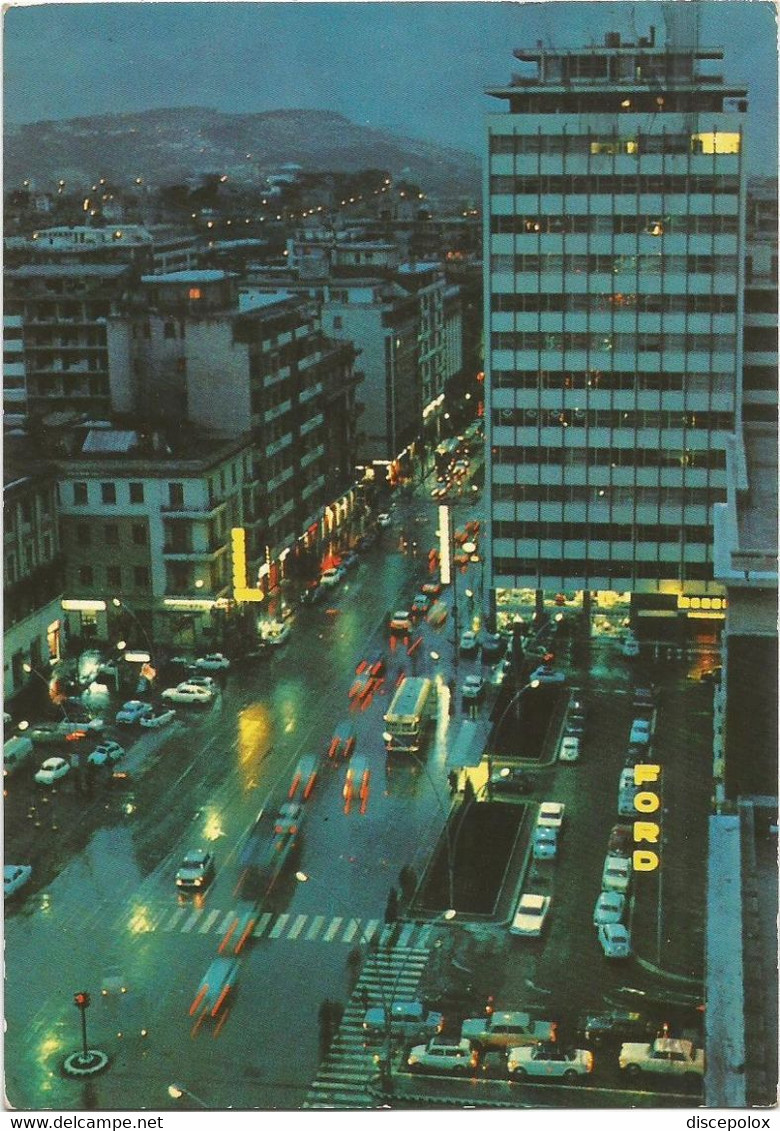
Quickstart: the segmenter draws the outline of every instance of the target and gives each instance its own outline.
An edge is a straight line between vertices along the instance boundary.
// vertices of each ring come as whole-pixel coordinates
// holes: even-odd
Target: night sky
[[[465,2],[254,3],[237,0],[233,3],[169,3],[47,4],[9,9],[4,17],[5,115],[7,124],[195,104],[228,112],[255,112],[281,108],[322,108],[336,111],[355,121],[481,153],[485,113],[504,109],[504,104],[484,96],[484,87],[506,83],[513,69],[512,48],[543,43],[558,47],[603,41],[604,31],[619,30],[626,40],[647,34],[652,23],[663,36],[665,6],[650,0],[544,0],[540,2]],[[774,6],[767,0],[692,0],[700,12],[700,45],[726,47],[725,78],[748,83],[751,99],[749,163],[753,173],[777,173],[777,32]]]

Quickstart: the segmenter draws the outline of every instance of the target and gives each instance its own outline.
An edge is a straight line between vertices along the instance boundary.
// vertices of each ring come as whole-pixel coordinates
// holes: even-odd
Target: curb
[[[674,973],[670,971],[667,971],[635,954],[634,957],[637,964],[645,970],[659,977],[685,984],[703,990],[703,979]]]

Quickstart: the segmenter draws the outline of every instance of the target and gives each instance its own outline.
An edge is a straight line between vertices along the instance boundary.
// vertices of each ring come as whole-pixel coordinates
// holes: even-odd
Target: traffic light
[[[79,1009],[86,1009],[90,1004],[90,994],[85,991],[81,991],[74,993],[74,1002]]]

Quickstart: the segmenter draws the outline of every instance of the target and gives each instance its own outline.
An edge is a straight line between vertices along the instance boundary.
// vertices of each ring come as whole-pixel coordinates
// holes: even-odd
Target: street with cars
[[[35,742],[33,754],[6,782],[6,896],[6,1088],[16,1108],[162,1108],[175,1103],[167,1088],[177,1078],[216,1108],[370,1107],[394,1090],[434,1099],[478,1087],[485,1103],[569,1104],[568,1087],[609,1093],[608,1106],[632,1106],[646,1095],[695,1104],[690,1078],[701,1075],[696,1023],[701,993],[709,687],[687,680],[684,667],[648,667],[608,643],[562,632],[521,676],[542,704],[537,758],[492,754],[473,794],[474,802],[523,806],[523,818],[501,891],[507,915],[473,916],[458,906],[444,916],[418,912],[400,877],[422,878],[454,808],[464,805],[468,773],[453,780],[449,755],[462,718],[489,719],[507,679],[519,678],[510,638],[468,621],[466,589],[479,590],[480,562],[464,561],[454,586],[442,588],[426,555],[436,544],[437,487],[430,476],[371,519],[371,544],[328,570],[279,630],[269,629],[255,659],[220,654],[174,657],[168,669],[181,677],[132,698],[111,688],[99,728],[74,741]],[[634,875],[629,854],[635,762],[650,754],[661,766],[660,869]],[[471,973],[491,991],[451,1007],[426,997],[425,974],[431,953],[454,939],[469,942],[474,962],[490,943],[491,969]],[[431,721],[417,753],[388,753],[386,716],[405,680],[433,688]],[[79,1042],[72,994],[90,989],[89,1039],[111,1057],[110,1069],[84,1084],[62,1076],[61,1059]],[[456,527],[480,521],[465,467],[452,501]],[[341,1014],[324,1042],[322,1019],[330,1002]],[[639,1027],[643,1051],[622,1054]],[[583,1018],[613,1018],[600,1035]],[[122,995],[100,993],[113,977],[123,983]],[[462,632],[455,633],[452,603],[459,599]]]

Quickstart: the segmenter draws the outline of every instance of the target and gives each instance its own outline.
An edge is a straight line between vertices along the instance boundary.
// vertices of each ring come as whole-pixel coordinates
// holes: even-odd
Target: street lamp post
[[[132,608],[117,596],[112,598],[112,604],[116,609],[121,609],[129,615],[140,631],[142,635],[151,659],[153,655],[153,647],[146,629]]]

